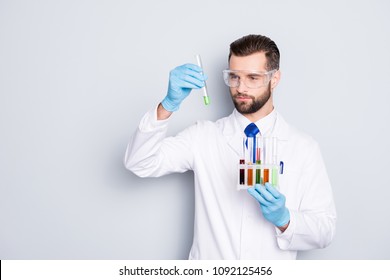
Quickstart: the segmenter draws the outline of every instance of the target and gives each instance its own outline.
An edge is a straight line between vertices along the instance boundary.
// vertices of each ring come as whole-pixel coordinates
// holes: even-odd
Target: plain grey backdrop
[[[215,120],[230,113],[233,109],[228,89],[223,83],[221,71],[226,68],[229,43],[249,33],[268,35],[277,43],[281,52],[282,79],[274,94],[276,107],[291,124],[312,135],[320,144],[332,184],[338,213],[337,234],[331,246],[325,249],[299,253],[299,259],[390,259],[389,179],[390,139],[389,128],[390,2],[385,0],[349,1],[212,1],[208,0],[124,1],[61,0],[57,1],[0,0],[0,259],[187,259],[192,240],[194,205],[193,174],[189,172],[160,178],[140,179],[125,169],[122,162],[127,142],[144,113],[160,102],[166,93],[169,71],[179,65],[195,61],[194,54],[201,54],[208,82],[211,105],[207,107],[202,104],[201,91],[194,91],[172,118],[169,133],[173,135],[200,119]]]

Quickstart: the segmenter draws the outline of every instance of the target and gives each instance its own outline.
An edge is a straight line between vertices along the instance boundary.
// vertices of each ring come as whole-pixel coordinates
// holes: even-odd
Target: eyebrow
[[[242,73],[233,72],[229,73],[229,76],[237,76],[239,77],[243,75],[248,77],[259,77],[265,74],[263,73],[258,73],[254,72]],[[242,74],[242,75],[238,75],[238,74]]]
[[[268,72],[270,71],[263,70],[265,71],[261,70],[230,70],[231,72],[236,73],[241,73],[252,74],[256,74],[260,75]]]

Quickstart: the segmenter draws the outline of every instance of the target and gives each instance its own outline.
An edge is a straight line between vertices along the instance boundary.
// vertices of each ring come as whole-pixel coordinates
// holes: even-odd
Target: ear
[[[276,71],[272,77],[271,82],[271,88],[272,90],[277,86],[279,82],[281,77],[281,73],[280,69]]]

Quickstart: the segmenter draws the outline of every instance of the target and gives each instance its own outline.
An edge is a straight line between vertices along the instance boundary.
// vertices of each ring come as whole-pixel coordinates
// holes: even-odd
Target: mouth
[[[237,101],[248,101],[253,99],[252,97],[247,95],[243,95],[239,94],[240,95],[236,95],[235,98]]]

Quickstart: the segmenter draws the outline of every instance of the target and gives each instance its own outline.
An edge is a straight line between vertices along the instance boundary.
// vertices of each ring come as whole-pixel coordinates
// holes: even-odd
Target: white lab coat
[[[330,244],[335,232],[336,213],[331,188],[318,145],[312,138],[298,131],[286,123],[279,113],[273,111],[275,120],[272,124],[272,129],[267,128],[269,134],[281,140],[278,149],[279,159],[284,162],[284,172],[279,177],[279,191],[286,196],[286,206],[290,212],[290,224],[283,234],[263,217],[258,202],[244,190],[237,191],[238,165],[242,150],[243,127],[250,122],[235,110],[231,115],[215,122],[201,121],[179,133],[176,137],[165,137],[169,120],[157,121],[155,109],[145,115],[127,147],[124,163],[127,169],[142,177],[156,177],[175,172],[194,171],[195,187],[195,210],[194,237],[189,259],[296,259],[297,250],[323,248]]]

